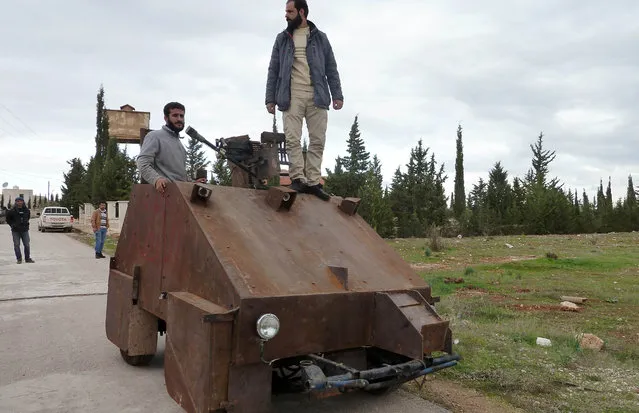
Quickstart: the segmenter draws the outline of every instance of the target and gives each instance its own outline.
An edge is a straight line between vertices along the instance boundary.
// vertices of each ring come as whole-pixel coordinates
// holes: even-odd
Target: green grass
[[[450,321],[454,337],[460,341],[454,349],[464,357],[459,365],[437,374],[462,384],[502,398],[525,411],[546,412],[639,412],[639,234],[599,234],[594,236],[534,236],[445,239],[445,249],[427,256],[424,252],[429,240],[419,239],[388,241],[431,285],[434,294],[442,297],[437,309],[442,316]],[[593,333],[605,341],[604,349],[600,352],[580,348],[577,336],[582,333]],[[580,312],[559,311],[560,297],[565,295],[588,297]],[[536,344],[537,336],[552,340],[552,347],[541,347]],[[465,279],[462,284],[446,283],[448,277]]]
[[[114,256],[117,245],[118,236],[107,235],[103,249],[103,254],[110,256]],[[95,246],[95,235],[82,232],[74,232],[70,235],[82,242],[93,247]]]

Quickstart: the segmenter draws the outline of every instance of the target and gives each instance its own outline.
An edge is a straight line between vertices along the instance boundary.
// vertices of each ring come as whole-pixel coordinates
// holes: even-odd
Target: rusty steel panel
[[[110,341],[126,352],[131,356],[155,354],[157,347],[157,318],[137,305],[133,305],[132,292],[134,291],[133,284],[134,278],[115,270],[110,270],[108,284],[109,290],[118,293],[108,295],[107,300],[106,334]]]
[[[112,267],[125,274],[133,276],[136,266],[140,266],[139,299],[138,304],[146,310],[159,317],[164,318],[163,300],[158,299],[161,293],[161,285],[162,267],[164,252],[164,241],[166,235],[164,226],[165,216],[165,201],[155,190],[152,185],[135,185],[131,195],[128,207],[128,211],[124,219],[114,258]],[[131,293],[127,293],[127,298],[131,298]]]
[[[423,343],[420,329],[416,330],[414,326],[398,306],[394,303],[389,294],[385,293],[375,293],[375,311],[373,320],[372,345],[377,347],[413,358],[420,359],[423,357]]]
[[[132,306],[131,295],[133,278],[117,271],[111,270],[108,276],[108,288],[109,294],[107,295],[106,314],[105,326],[107,338],[114,344],[120,348],[126,350],[128,346],[129,324],[129,315]]]
[[[370,342],[371,324],[374,308],[374,295],[370,293],[343,293],[339,294],[326,294],[246,299],[242,301],[238,316],[235,350],[235,363],[240,365],[260,362],[260,351],[255,330],[256,322],[260,315],[266,313],[275,313],[280,320],[280,333],[264,345],[264,359],[269,360],[282,357],[289,357],[311,353],[353,348],[366,345]]]
[[[183,292],[168,293],[167,317],[167,335],[165,355],[165,379],[168,393],[182,408],[189,412],[208,412],[223,408],[228,400],[228,382],[229,378],[228,367],[231,358],[232,322],[208,323],[202,321],[206,315],[225,313],[225,309],[192,294]]]
[[[167,189],[165,198],[167,215],[175,218],[166,220],[163,260],[161,279],[161,291],[187,291],[205,299],[229,309],[239,306],[239,298],[238,293],[246,293],[247,289],[241,285],[234,285],[229,279],[227,274],[230,266],[223,266],[219,258],[220,254],[210,247],[210,241],[215,240],[223,240],[227,236],[221,233],[212,233],[207,230],[206,222],[214,220],[219,213],[216,206],[221,194],[215,192],[205,205],[188,201],[192,191],[189,186],[183,187],[185,192],[179,192],[177,187],[170,185]]]
[[[229,388],[228,395],[229,401],[227,407],[227,412],[268,413],[272,411],[270,403],[271,399],[272,368],[266,364],[254,364],[241,366],[231,365],[229,369]]]
[[[191,205],[192,215],[185,211],[184,219],[194,229],[190,233],[178,230],[180,235],[172,235],[176,244],[188,242],[193,232],[207,234],[206,242],[197,244],[202,250],[211,248],[224,269],[221,277],[226,276],[241,297],[261,297],[315,293],[343,292],[343,287],[327,269],[332,266],[348,268],[348,291],[402,290],[427,287],[426,282],[358,215],[350,216],[339,211],[337,201],[320,203],[312,194],[298,194],[290,210],[283,214],[265,206],[266,191],[246,190],[229,187],[216,187],[207,208]],[[193,188],[187,183],[177,183],[184,199],[175,207],[184,209]],[[188,256],[178,259],[182,266],[190,254],[182,248],[178,248]],[[214,275],[210,274],[197,283],[206,283]],[[181,220],[176,226],[182,226]]]

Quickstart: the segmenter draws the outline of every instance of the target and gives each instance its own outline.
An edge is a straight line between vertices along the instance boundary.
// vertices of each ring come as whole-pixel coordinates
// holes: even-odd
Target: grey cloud
[[[630,149],[638,140],[636,99],[639,82],[639,57],[634,51],[639,28],[634,20],[639,11],[639,3],[626,0],[607,4],[592,0],[580,1],[531,0],[467,2],[410,1],[401,3],[355,0],[348,2],[310,0],[311,17],[329,36],[335,48],[346,98],[343,111],[331,111],[324,167],[332,167],[336,156],[345,152],[345,142],[354,116],[359,113],[362,135],[371,153],[380,156],[387,182],[398,165],[404,166],[419,138],[446,165],[448,194],[454,182],[455,131],[459,121],[464,128],[466,184],[467,190],[500,159],[511,176],[523,176],[530,166],[530,146],[543,130],[546,147],[558,153],[550,171],[572,187],[591,189],[613,172],[613,193],[623,193],[628,173],[639,169]],[[51,151],[61,173],[67,166],[65,161],[80,153],[85,160],[92,153],[95,130],[95,94],[103,81],[109,108],[127,103],[152,112],[152,128],[162,124],[161,106],[168,100],[180,100],[187,105],[187,122],[212,137],[269,130],[272,119],[263,108],[266,67],[275,35],[284,27],[284,0],[236,4],[184,0],[179,3],[155,0],[140,0],[124,6],[115,3],[68,0],[61,4],[25,0],[0,16],[0,34],[5,39],[0,64],[0,103],[6,104],[42,137],[66,135],[74,150]],[[620,119],[615,128],[605,129],[592,118],[581,119],[577,111],[566,121],[565,110],[583,110],[607,112]],[[0,141],[20,146],[21,139],[36,139],[26,128],[13,129],[0,119]],[[50,175],[53,165],[33,165],[35,174]]]

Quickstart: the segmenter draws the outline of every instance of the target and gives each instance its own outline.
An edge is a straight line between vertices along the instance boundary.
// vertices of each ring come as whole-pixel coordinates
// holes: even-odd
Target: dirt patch
[[[609,333],[609,334],[621,340],[623,340],[629,343],[635,344],[639,344],[639,333],[627,332],[612,330]]]
[[[495,302],[497,303],[505,301],[510,299],[509,297],[502,295],[492,295],[488,298],[493,302]]]
[[[513,290],[518,293],[530,293],[531,291],[530,289],[524,288],[513,287]]]
[[[489,295],[487,291],[483,289],[469,285],[470,286],[463,287],[459,289],[455,292],[456,295],[460,297],[473,297]]]
[[[408,384],[407,389],[419,395],[424,398],[440,405],[450,410],[455,413],[486,412],[497,413],[519,413],[523,411],[494,398],[490,398],[473,389],[466,388],[458,384],[436,377],[427,377],[421,389],[420,388],[421,380]]]

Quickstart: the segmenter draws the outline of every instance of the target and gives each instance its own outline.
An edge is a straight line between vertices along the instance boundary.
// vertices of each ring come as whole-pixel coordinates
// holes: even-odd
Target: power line
[[[3,108],[23,125],[32,133],[36,136],[39,137],[40,137],[32,128],[23,121],[16,115],[4,105],[5,104],[0,103],[0,107],[2,107]]]

